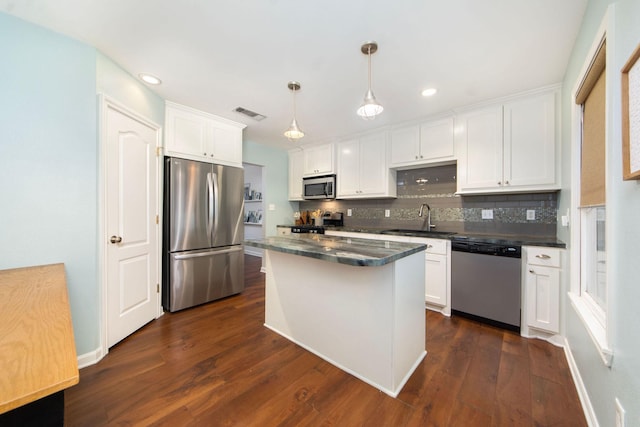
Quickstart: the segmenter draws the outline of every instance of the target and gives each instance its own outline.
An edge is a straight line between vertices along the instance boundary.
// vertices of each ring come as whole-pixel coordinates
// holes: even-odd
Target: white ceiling
[[[292,98],[286,82],[296,80],[302,84],[297,96],[297,119],[306,136],[299,143],[314,143],[444,112],[450,109],[562,81],[586,5],[584,0],[257,0],[0,0],[0,10],[91,44],[135,76],[144,71],[161,77],[163,84],[153,88],[161,97],[246,124],[245,139],[285,149],[294,145],[282,135],[293,115]],[[367,88],[367,57],[360,52],[361,44],[374,39],[380,47],[372,57],[373,91],[385,110],[375,121],[364,121],[355,114]],[[233,111],[238,105],[268,117],[259,123]],[[428,86],[438,87],[438,92],[433,98],[421,98],[420,91]]]

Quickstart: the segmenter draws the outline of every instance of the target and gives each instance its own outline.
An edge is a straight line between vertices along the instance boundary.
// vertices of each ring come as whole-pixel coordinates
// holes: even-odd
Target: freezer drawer
[[[163,289],[163,305],[166,310],[173,312],[218,299],[241,292],[244,288],[244,259],[243,246],[237,245],[224,248],[173,253],[169,254],[169,273]]]

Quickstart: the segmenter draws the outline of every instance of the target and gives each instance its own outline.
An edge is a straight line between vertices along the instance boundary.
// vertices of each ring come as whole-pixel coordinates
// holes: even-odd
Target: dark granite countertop
[[[520,246],[536,246],[565,248],[566,244],[558,239],[550,237],[511,235],[486,234],[472,233],[459,233],[448,235],[437,234],[431,235],[421,233],[417,233],[414,237],[442,239],[462,241],[467,241]],[[385,228],[345,227],[325,227],[326,230],[375,234],[386,234],[382,232],[389,230]],[[410,235],[405,232],[404,235]]]
[[[426,244],[381,241],[369,239],[350,238],[312,234],[293,234],[286,236],[275,236],[252,240],[245,240],[244,245],[319,259],[327,261],[356,266],[381,266],[426,249]]]

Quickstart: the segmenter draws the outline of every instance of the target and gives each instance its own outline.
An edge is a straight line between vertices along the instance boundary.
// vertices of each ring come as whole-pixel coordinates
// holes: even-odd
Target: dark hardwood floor
[[[526,340],[513,333],[459,318],[449,318],[427,311],[427,355],[396,399],[390,397],[306,351],[264,327],[264,275],[259,272],[261,258],[246,256],[246,289],[242,294],[195,308],[164,316],[152,322],[114,347],[101,362],[81,370],[79,384],[66,391],[65,424],[69,426],[137,425],[198,426],[547,426],[585,426],[586,422],[562,349],[540,340]]]

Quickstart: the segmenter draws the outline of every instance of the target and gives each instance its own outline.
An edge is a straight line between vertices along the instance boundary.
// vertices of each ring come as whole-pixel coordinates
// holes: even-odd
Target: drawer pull
[[[533,274],[535,274],[535,271],[532,269],[530,269],[529,272]]]
[[[427,249],[433,248],[433,245],[429,244],[425,245],[427,246]]]
[[[552,258],[548,255],[544,254],[540,254],[536,255],[536,258],[542,259],[546,260]]]

